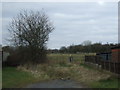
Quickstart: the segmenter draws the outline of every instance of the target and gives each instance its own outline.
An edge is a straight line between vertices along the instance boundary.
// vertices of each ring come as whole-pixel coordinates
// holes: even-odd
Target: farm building
[[[3,62],[6,61],[9,55],[9,53],[7,52],[2,51],[3,56],[2,60],[3,58]]]
[[[120,74],[120,46],[115,47],[111,48],[111,52],[107,53],[99,53],[95,55],[97,56],[85,56],[85,62],[91,63],[95,64],[100,65],[101,68],[109,71],[115,73]]]
[[[101,53],[97,53],[96,56],[98,56],[102,59],[100,60],[109,61],[116,62],[120,62],[120,46],[115,47],[111,48],[111,52]]]
[[[112,50],[112,61],[115,62],[120,62],[120,46],[116,46],[118,47],[113,47]]]
[[[111,52],[107,53],[97,53],[96,55],[100,57],[102,59],[100,60],[111,61]]]
[[[0,61],[4,61],[3,62],[7,60],[7,58],[9,55],[9,53],[7,52],[2,51],[2,49],[0,49]]]
[[[6,62],[9,55],[9,53],[7,52],[2,51],[2,45],[0,45],[0,66],[2,66],[4,62]]]

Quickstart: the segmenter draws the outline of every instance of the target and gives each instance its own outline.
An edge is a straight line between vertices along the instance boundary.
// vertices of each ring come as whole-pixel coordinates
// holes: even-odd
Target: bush
[[[36,64],[34,65],[41,63],[46,63],[47,62],[46,51],[44,50],[40,51],[39,53],[35,54],[35,52],[32,52],[31,54],[31,50],[29,48],[25,47],[17,47],[19,48],[15,48],[14,52],[10,53],[10,55],[7,59],[5,63],[4,61],[4,65],[7,66],[16,66],[25,64],[29,63]]]

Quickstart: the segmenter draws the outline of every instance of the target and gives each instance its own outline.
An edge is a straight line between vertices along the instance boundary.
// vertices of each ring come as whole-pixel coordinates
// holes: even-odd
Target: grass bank
[[[26,69],[25,65],[24,67],[25,68],[21,67],[18,68],[24,71],[31,72],[33,73],[33,76],[35,76],[39,78],[44,78],[45,80],[45,77],[49,79],[48,80],[60,79],[61,78],[65,79],[70,78],[70,79],[78,82],[81,83],[86,86],[90,88],[117,88],[118,86],[117,78],[113,77],[112,78],[112,74],[110,74],[107,72],[103,72],[90,68],[85,66],[85,68],[82,64],[82,66],[77,64],[69,63],[65,65],[58,64],[52,65],[50,65],[44,64],[36,66],[36,70],[30,69],[32,68]]]
[[[90,84],[92,86],[90,87],[97,88],[119,88],[119,85],[120,81],[119,83],[118,78],[114,77],[112,77],[102,80],[100,80],[96,82],[94,82]]]
[[[34,83],[39,81],[41,80],[35,77],[29,72],[22,71],[17,69],[18,68],[12,67],[5,67],[4,69],[3,67],[2,74],[2,88],[20,88],[26,86],[26,85]]]
[[[79,64],[85,68],[86,68],[90,70],[98,71],[103,74],[103,73],[107,75],[109,75],[109,77],[108,78],[104,78],[104,77],[98,80],[92,82],[88,84],[90,86],[88,87],[95,88],[119,88],[120,82],[118,77],[114,74],[110,72],[100,69],[98,70],[97,68],[84,64]],[[96,77],[94,75],[91,77]],[[96,79],[98,78],[97,76]]]
[[[0,67],[0,90],[2,87],[2,69]]]

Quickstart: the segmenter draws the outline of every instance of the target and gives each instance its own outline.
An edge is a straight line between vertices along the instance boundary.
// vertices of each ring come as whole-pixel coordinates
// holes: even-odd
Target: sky
[[[0,14],[0,20],[2,20],[0,27],[1,28],[2,26],[2,31],[0,31],[0,36],[2,36],[2,38],[0,38],[0,43],[2,43],[2,45],[6,45],[9,44],[6,40],[8,37],[9,39],[9,34],[7,30],[8,26],[12,19],[14,17],[22,10],[24,9],[29,10],[40,11],[43,7],[50,20],[52,21],[55,28],[55,30],[51,33],[49,37],[49,41],[47,43],[47,47],[53,49],[58,49],[63,46],[76,45],[81,44],[83,41],[88,40],[92,41],[92,43],[98,42],[107,43],[118,43],[118,3],[116,2],[109,2],[97,1],[95,2],[51,2],[3,2],[2,5],[2,9],[0,9],[1,12],[2,10],[2,17]],[[0,5],[1,7],[1,2]]]

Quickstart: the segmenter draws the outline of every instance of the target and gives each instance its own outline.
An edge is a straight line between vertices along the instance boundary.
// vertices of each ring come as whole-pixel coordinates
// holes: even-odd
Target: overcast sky
[[[5,41],[5,38],[9,37],[7,29],[8,27],[8,23],[10,23],[12,18],[16,16],[19,11],[23,9],[30,10],[39,11],[43,8],[48,15],[50,19],[53,23],[55,27],[55,29],[50,35],[50,37],[47,45],[49,49],[50,48],[59,48],[62,46],[68,46],[72,44],[76,45],[77,44],[81,44],[83,41],[88,40],[92,41],[93,43],[98,42],[107,43],[117,43],[118,41],[118,3],[116,2],[84,2],[68,3],[70,2],[64,3],[66,2],[60,3],[55,3],[49,2],[51,3],[46,2],[42,3],[43,2],[33,3],[24,2],[22,3],[12,3],[5,2],[7,3],[2,3],[2,7],[3,9],[1,10],[3,15],[2,16],[3,21],[1,27],[0,25],[0,29],[2,27],[2,31],[0,31],[0,36],[2,32],[2,40],[0,40],[0,44],[1,42],[5,46],[8,42]]]

